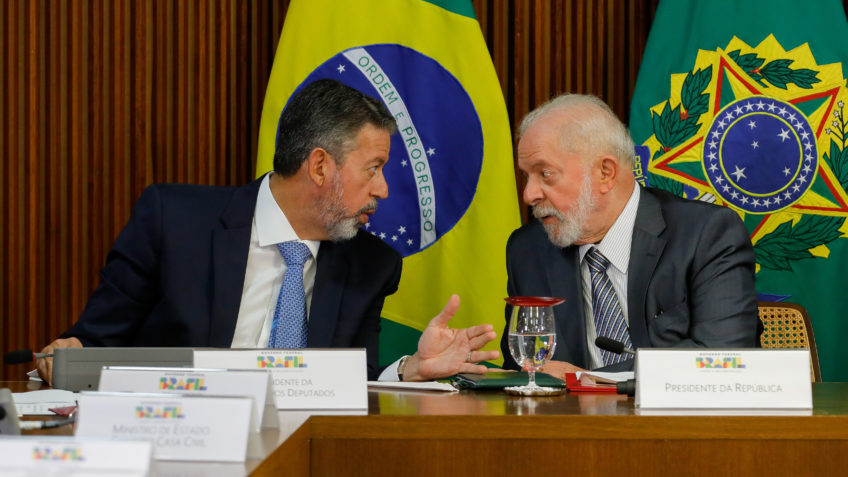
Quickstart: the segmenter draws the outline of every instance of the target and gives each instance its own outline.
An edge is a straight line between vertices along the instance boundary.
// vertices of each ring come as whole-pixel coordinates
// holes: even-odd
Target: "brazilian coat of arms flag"
[[[510,130],[503,96],[472,6],[469,0],[359,0],[354,2],[325,0],[294,0],[289,7],[273,65],[263,107],[258,146],[257,176],[272,169],[278,121],[290,96],[313,81],[330,77],[382,101],[398,122],[399,131],[391,139],[390,159],[384,168],[390,196],[383,200],[365,228],[404,256],[403,272],[398,292],[387,299],[383,309],[380,360],[383,365],[415,350],[419,333],[455,292],[463,301],[451,325],[460,328],[488,322],[502,327],[505,286],[505,243],[509,233],[520,225],[512,158]],[[487,349],[497,349],[495,341]]]
[[[638,164],[634,172],[640,181],[690,199],[710,201],[736,210],[747,226],[755,250],[757,289],[761,300],[794,302],[806,308],[811,316],[824,381],[848,381],[848,367],[841,344],[848,331],[848,316],[844,305],[848,263],[848,163],[846,109],[848,98],[844,65],[848,63],[848,23],[841,3],[836,0],[773,0],[766,2],[738,0],[665,0],[658,7],[641,66],[631,108],[630,128],[637,145]]]

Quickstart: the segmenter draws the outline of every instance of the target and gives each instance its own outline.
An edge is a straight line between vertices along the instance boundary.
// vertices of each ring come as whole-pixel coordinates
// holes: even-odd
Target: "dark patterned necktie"
[[[610,264],[609,260],[600,253],[597,248],[592,247],[585,256],[590,272],[592,287],[592,302],[596,336],[604,336],[623,343],[628,348],[632,348],[628,326],[625,322],[620,302],[606,271]],[[617,363],[625,359],[623,354],[616,354],[605,350],[601,350],[604,366]]]

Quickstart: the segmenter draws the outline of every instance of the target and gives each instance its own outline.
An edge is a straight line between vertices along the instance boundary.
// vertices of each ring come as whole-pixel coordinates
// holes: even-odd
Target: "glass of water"
[[[552,297],[509,297],[504,299],[513,306],[508,331],[508,342],[511,355],[522,368],[528,372],[529,380],[526,386],[509,387],[505,390],[511,394],[530,395],[548,395],[561,392],[560,389],[540,387],[535,382],[535,372],[549,362],[554,353],[556,342],[556,333],[553,306],[562,303],[565,299]]]

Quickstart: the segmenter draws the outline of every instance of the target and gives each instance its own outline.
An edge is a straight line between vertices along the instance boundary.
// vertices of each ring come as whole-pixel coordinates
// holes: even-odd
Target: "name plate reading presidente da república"
[[[212,396],[95,392],[81,392],[78,402],[78,415],[75,436],[102,437],[149,440],[153,445],[154,459],[165,460],[243,462],[246,458],[252,399],[246,396]]]
[[[812,393],[809,349],[662,349],[638,349],[635,366],[636,384],[635,405],[640,408],[669,409],[812,409]]]
[[[355,349],[249,349],[215,350],[197,349],[194,353],[194,366],[236,369],[263,369],[271,371],[274,397],[277,409],[288,410],[367,410],[367,369],[365,348]]]
[[[109,392],[129,392],[233,396],[251,396],[255,405],[251,412],[251,432],[258,432],[263,428],[279,428],[279,421],[273,398],[270,374],[261,370],[238,370],[190,368],[127,367],[111,366],[104,366],[101,372],[98,390]]]
[[[149,441],[123,440],[111,440],[57,436],[0,436],[0,475],[40,476],[63,475],[97,475],[121,477],[143,477],[148,475],[151,466],[152,446]]]

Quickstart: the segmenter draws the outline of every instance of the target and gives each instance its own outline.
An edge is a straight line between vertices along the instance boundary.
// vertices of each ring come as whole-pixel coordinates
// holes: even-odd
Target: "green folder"
[[[452,379],[453,385],[459,389],[501,389],[512,386],[520,386],[528,384],[529,377],[527,372],[495,371],[484,374],[478,374],[464,373],[456,375]],[[565,387],[565,382],[546,373],[536,372],[536,382],[539,386],[548,387],[556,387],[560,388]]]

